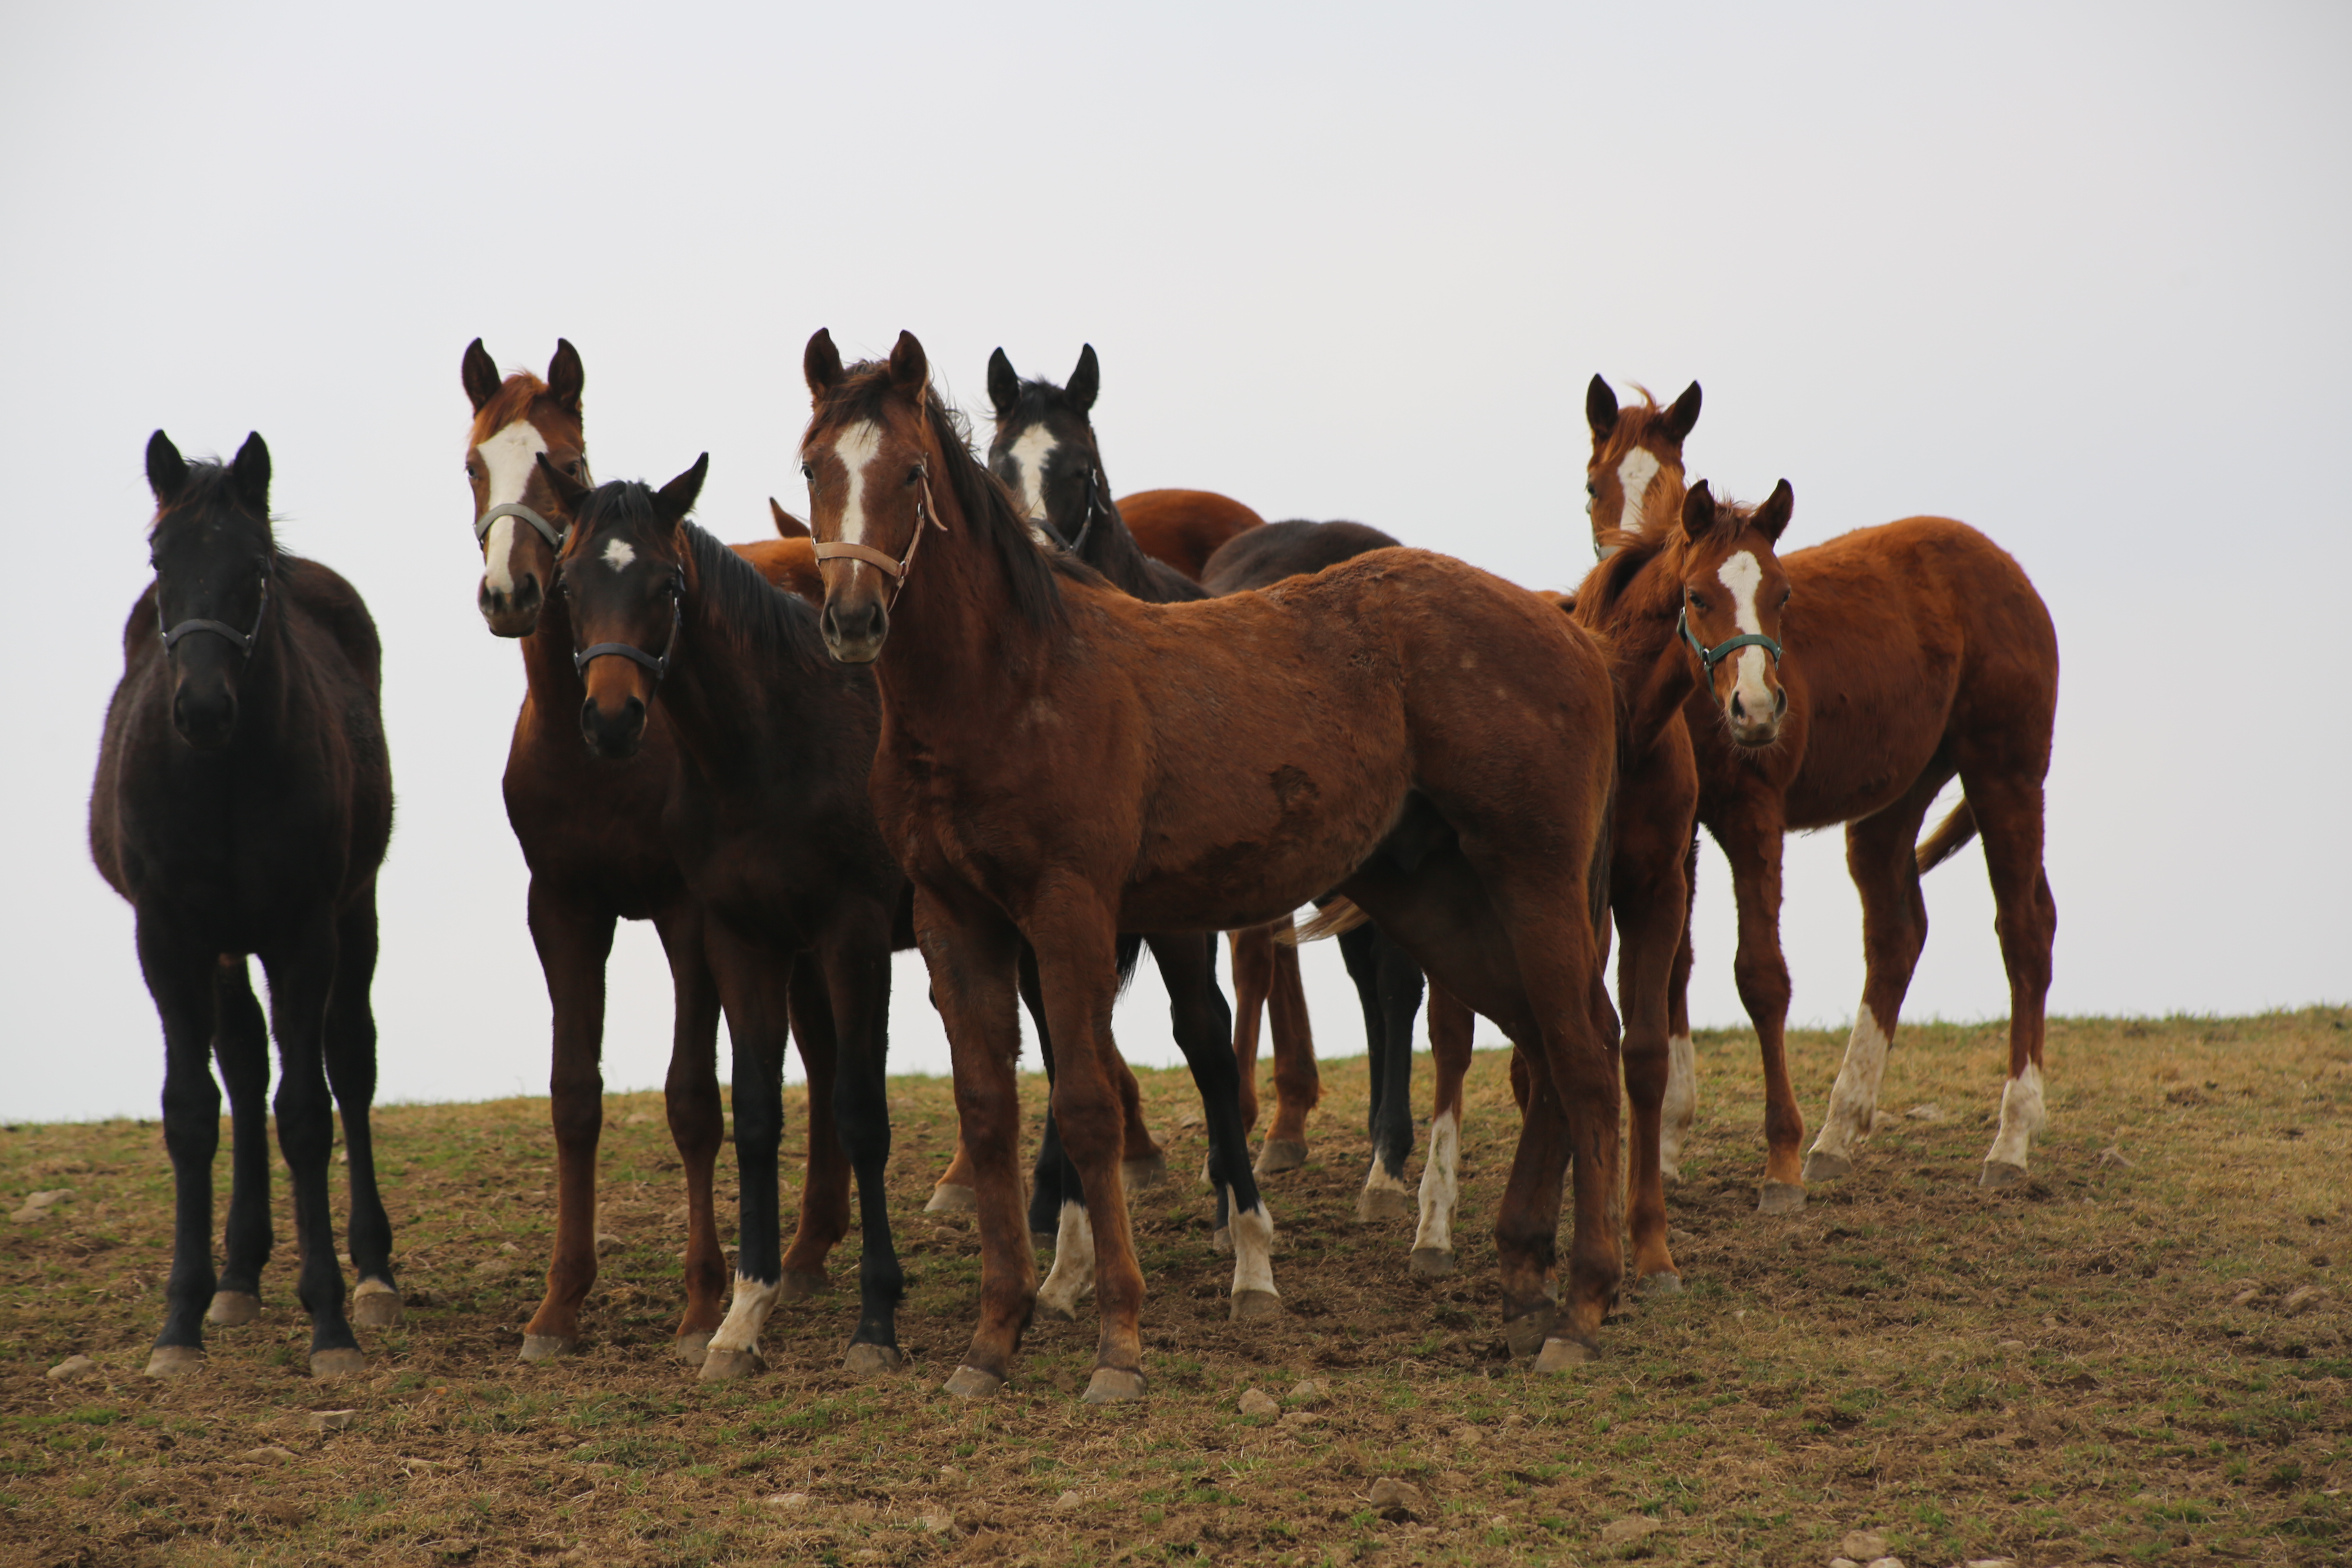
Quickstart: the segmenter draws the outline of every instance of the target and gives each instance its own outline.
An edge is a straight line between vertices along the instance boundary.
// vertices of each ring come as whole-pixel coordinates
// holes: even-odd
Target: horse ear
[[[1667,410],[1665,424],[1678,444],[1685,439],[1695,426],[1700,413],[1702,394],[1699,384],[1695,380]]]
[[[567,340],[560,338],[548,369],[547,381],[551,394],[573,416],[580,415],[582,395],[584,385],[584,369],[577,351]]]
[[[893,387],[919,398],[927,388],[929,377],[927,356],[919,340],[909,331],[903,330],[889,356],[888,363]]]
[[[1595,440],[1605,439],[1614,428],[1620,408],[1613,393],[1601,375],[1595,374],[1588,385],[1587,410],[1588,422]]]
[[[251,432],[230,466],[231,479],[236,494],[250,509],[266,518],[268,514],[271,463],[266,444],[257,432]]]
[[[537,466],[556,499],[559,510],[567,516],[576,516],[582,504],[591,493],[590,488],[570,473],[555,465],[544,451],[534,454]]]
[[[820,328],[810,339],[804,351],[803,363],[804,378],[813,395],[821,397],[843,380],[845,373],[842,360],[827,329]]]
[[[656,495],[656,513],[671,527],[677,527],[693,508],[707,475],[708,452],[699,456],[693,466],[663,487]]]
[[[1100,391],[1098,361],[1091,344],[1084,344],[1076,367],[1066,386],[1066,395],[1071,404],[1082,414],[1089,413]]]
[[[476,413],[479,413],[498,392],[501,383],[495,363],[488,353],[481,339],[478,337],[466,349],[461,366],[461,379]]]
[[[1751,525],[1777,544],[1792,517],[1793,506],[1793,490],[1789,481],[1783,477],[1770,495],[1751,518]]]
[[[1001,345],[993,351],[988,364],[987,384],[992,404],[999,419],[1009,416],[1017,402],[1019,390],[1018,376]]]
[[[769,502],[775,529],[779,536],[784,538],[811,538],[810,530],[805,523],[782,507],[774,498],[771,497]]]
[[[178,497],[186,483],[188,468],[184,458],[160,427],[152,435],[146,449],[145,465],[150,486],[160,509],[169,507]]]
[[[1692,542],[1702,542],[1712,531],[1716,523],[1717,507],[1707,481],[1703,479],[1687,490],[1684,507],[1682,521],[1685,533]]]

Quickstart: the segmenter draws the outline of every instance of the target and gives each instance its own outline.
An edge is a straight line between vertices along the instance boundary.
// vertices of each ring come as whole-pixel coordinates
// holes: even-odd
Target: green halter
[[[1743,633],[1726,640],[1710,650],[1700,642],[1688,626],[1686,605],[1678,618],[1678,631],[1682,638],[1701,659],[1706,678],[1710,681],[1716,666],[1736,650],[1753,646],[1767,649],[1776,666],[1781,658],[1782,648],[1779,642],[1759,633]]]

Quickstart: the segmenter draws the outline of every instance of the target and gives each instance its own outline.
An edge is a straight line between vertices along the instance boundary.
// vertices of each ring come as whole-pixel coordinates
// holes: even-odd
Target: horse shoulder
[[[382,648],[377,629],[358,590],[338,573],[321,563],[305,557],[286,557],[288,596],[295,601],[310,620],[326,631],[352,671],[358,675],[373,702],[381,691]]]

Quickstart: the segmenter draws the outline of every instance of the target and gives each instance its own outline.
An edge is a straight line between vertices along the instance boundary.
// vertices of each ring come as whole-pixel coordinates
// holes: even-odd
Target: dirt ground
[[[1004,1397],[974,1406],[938,1392],[969,1333],[978,1282],[975,1237],[919,1212],[953,1138],[944,1080],[895,1082],[894,1207],[914,1283],[902,1321],[911,1370],[866,1383],[835,1369],[855,1314],[848,1288],[779,1310],[763,1340],[771,1371],[743,1383],[704,1386],[669,1356],[679,1293],[678,1170],[655,1095],[608,1101],[604,1229],[614,1235],[578,1357],[529,1366],[514,1359],[550,1240],[551,1144],[543,1100],[384,1110],[378,1137],[409,1314],[403,1329],[363,1333],[372,1373],[324,1385],[307,1377],[285,1186],[261,1323],[212,1333],[207,1368],[167,1385],[141,1377],[168,1264],[169,1171],[153,1122],[8,1127],[0,1139],[0,1212],[65,1187],[36,1217],[0,1220],[0,1561],[38,1563],[587,1563],[1604,1562],[1825,1564],[1863,1531],[1913,1568],[2001,1557],[2021,1563],[2352,1561],[2352,1342],[2338,1280],[2352,1238],[2352,1009],[2326,1008],[2241,1020],[2057,1021],[2050,1039],[2051,1126],[2025,1189],[1992,1197],[1975,1188],[2006,1053],[1998,1026],[1907,1026],[1888,1071],[1885,1123],[1853,1173],[1787,1219],[1754,1214],[1761,1107],[1750,1037],[1703,1035],[1698,1133],[1670,1207],[1687,1292],[1613,1318],[1600,1363],[1539,1378],[1505,1354],[1487,1226],[1516,1131],[1501,1053],[1479,1054],[1465,1142],[1461,1274],[1434,1283],[1408,1273],[1411,1226],[1351,1223],[1364,1161],[1362,1059],[1328,1061],[1310,1166],[1270,1181],[1286,1319],[1269,1326],[1224,1321],[1229,1265],[1208,1248],[1208,1194],[1193,1177],[1136,1194],[1151,1394],[1134,1406],[1082,1407],[1095,1328],[1039,1321]],[[1147,1110],[1178,1172],[1197,1173],[1203,1149],[1188,1079],[1144,1074]],[[1796,1034],[1790,1058],[1807,1114],[1819,1115],[1843,1039]],[[1328,1402],[1306,1411],[1288,1396],[1303,1379],[1324,1384]],[[1239,1413],[1253,1387],[1286,1406],[1279,1416]],[[78,1380],[46,1375],[77,1352],[97,1364]],[[349,1409],[347,1427],[316,1430],[310,1413]],[[854,1277],[854,1235],[833,1276]]]

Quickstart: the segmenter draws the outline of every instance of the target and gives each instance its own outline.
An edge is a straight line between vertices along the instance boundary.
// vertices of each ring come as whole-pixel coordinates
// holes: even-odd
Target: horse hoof
[[[1452,1250],[1433,1247],[1415,1247],[1409,1258],[1412,1273],[1423,1278],[1444,1278],[1453,1275],[1456,1269],[1455,1255]]]
[[[906,1364],[906,1357],[897,1347],[859,1342],[849,1346],[842,1363],[844,1371],[856,1376],[872,1376],[898,1371]]]
[[[1307,1163],[1308,1152],[1307,1143],[1299,1141],[1268,1138],[1262,1146],[1254,1168],[1255,1174],[1261,1178],[1301,1168]]]
[[[1555,1318],[1555,1310],[1548,1307],[1507,1320],[1504,1326],[1507,1345],[1513,1359],[1523,1360],[1538,1354],[1547,1343]]]
[[[698,1367],[707,1360],[708,1350],[714,1330],[696,1330],[680,1332],[674,1340],[674,1354],[682,1364]]]
[[[1683,1280],[1677,1272],[1661,1271],[1644,1277],[1640,1280],[1637,1288],[1639,1295],[1644,1298],[1661,1298],[1680,1294],[1684,1289]]]
[[[205,1364],[205,1353],[201,1347],[169,1345],[155,1347],[144,1369],[145,1376],[159,1378],[170,1378],[200,1369]]]
[[[330,1379],[361,1374],[369,1369],[365,1353],[357,1348],[335,1348],[312,1352],[310,1359],[310,1375],[315,1379]]]
[[[1277,1320],[1285,1315],[1279,1296],[1275,1292],[1254,1289],[1244,1289],[1234,1293],[1231,1299],[1230,1320],[1235,1321]]]
[[[822,1269],[809,1271],[786,1269],[782,1275],[781,1299],[787,1301],[805,1300],[829,1288],[829,1276]]]
[[[1679,1184],[1682,1177],[1678,1163],[1670,1163],[1662,1160],[1660,1163],[1660,1174],[1663,1184]]]
[[[518,1360],[528,1363],[553,1359],[576,1352],[580,1342],[576,1335],[544,1335],[525,1333]]]
[[[1817,1149],[1807,1155],[1802,1171],[1803,1179],[1808,1183],[1835,1180],[1850,1175],[1853,1168],[1852,1161],[1844,1156]]]
[[[761,1368],[761,1362],[756,1348],[748,1350],[724,1350],[709,1345],[705,1351],[698,1375],[700,1382],[730,1381],[751,1376]]]
[[[1534,1365],[1538,1373],[1560,1372],[1598,1360],[1601,1353],[1596,1346],[1580,1339],[1547,1338]]]
[[[976,1212],[978,1205],[973,1189],[958,1184],[941,1184],[936,1186],[924,1209],[926,1214],[958,1214]]]
[[[1989,1160],[1984,1163],[1979,1181],[1980,1187],[1986,1190],[2000,1190],[2017,1186],[2025,1183],[2029,1174],[2025,1165]]]
[[[1213,1233],[1212,1240],[1213,1251],[1219,1256],[1231,1256],[1234,1247],[1230,1226],[1218,1226]]]
[[[206,1323],[218,1326],[246,1326],[257,1321],[260,1313],[260,1303],[257,1295],[237,1291],[222,1290],[215,1293],[205,1314]]]
[[[355,1325],[382,1329],[395,1328],[402,1325],[404,1315],[403,1300],[394,1289],[377,1279],[362,1280],[353,1298],[352,1321]]]
[[[1158,1186],[1168,1179],[1168,1167],[1165,1155],[1156,1152],[1147,1157],[1125,1162],[1121,1168],[1123,1184],[1129,1192]]]
[[[1807,1199],[1807,1190],[1802,1184],[1767,1180],[1760,1189],[1758,1212],[1762,1214],[1780,1215],[1794,1214],[1804,1209]]]
[[[1081,1401],[1091,1405],[1125,1402],[1142,1398],[1146,1389],[1146,1381],[1141,1371],[1099,1366],[1094,1373]]]
[[[1366,1187],[1360,1194],[1355,1220],[1360,1224],[1379,1223],[1410,1216],[1414,1214],[1414,1203],[1411,1193],[1398,1189]]]
[[[1035,1310],[1049,1318],[1061,1321],[1075,1322],[1078,1317],[1076,1299],[1064,1300],[1041,1293],[1035,1300]]]
[[[964,1399],[991,1399],[1002,1389],[1004,1380],[995,1374],[966,1365],[961,1365],[942,1387],[945,1393]]]

